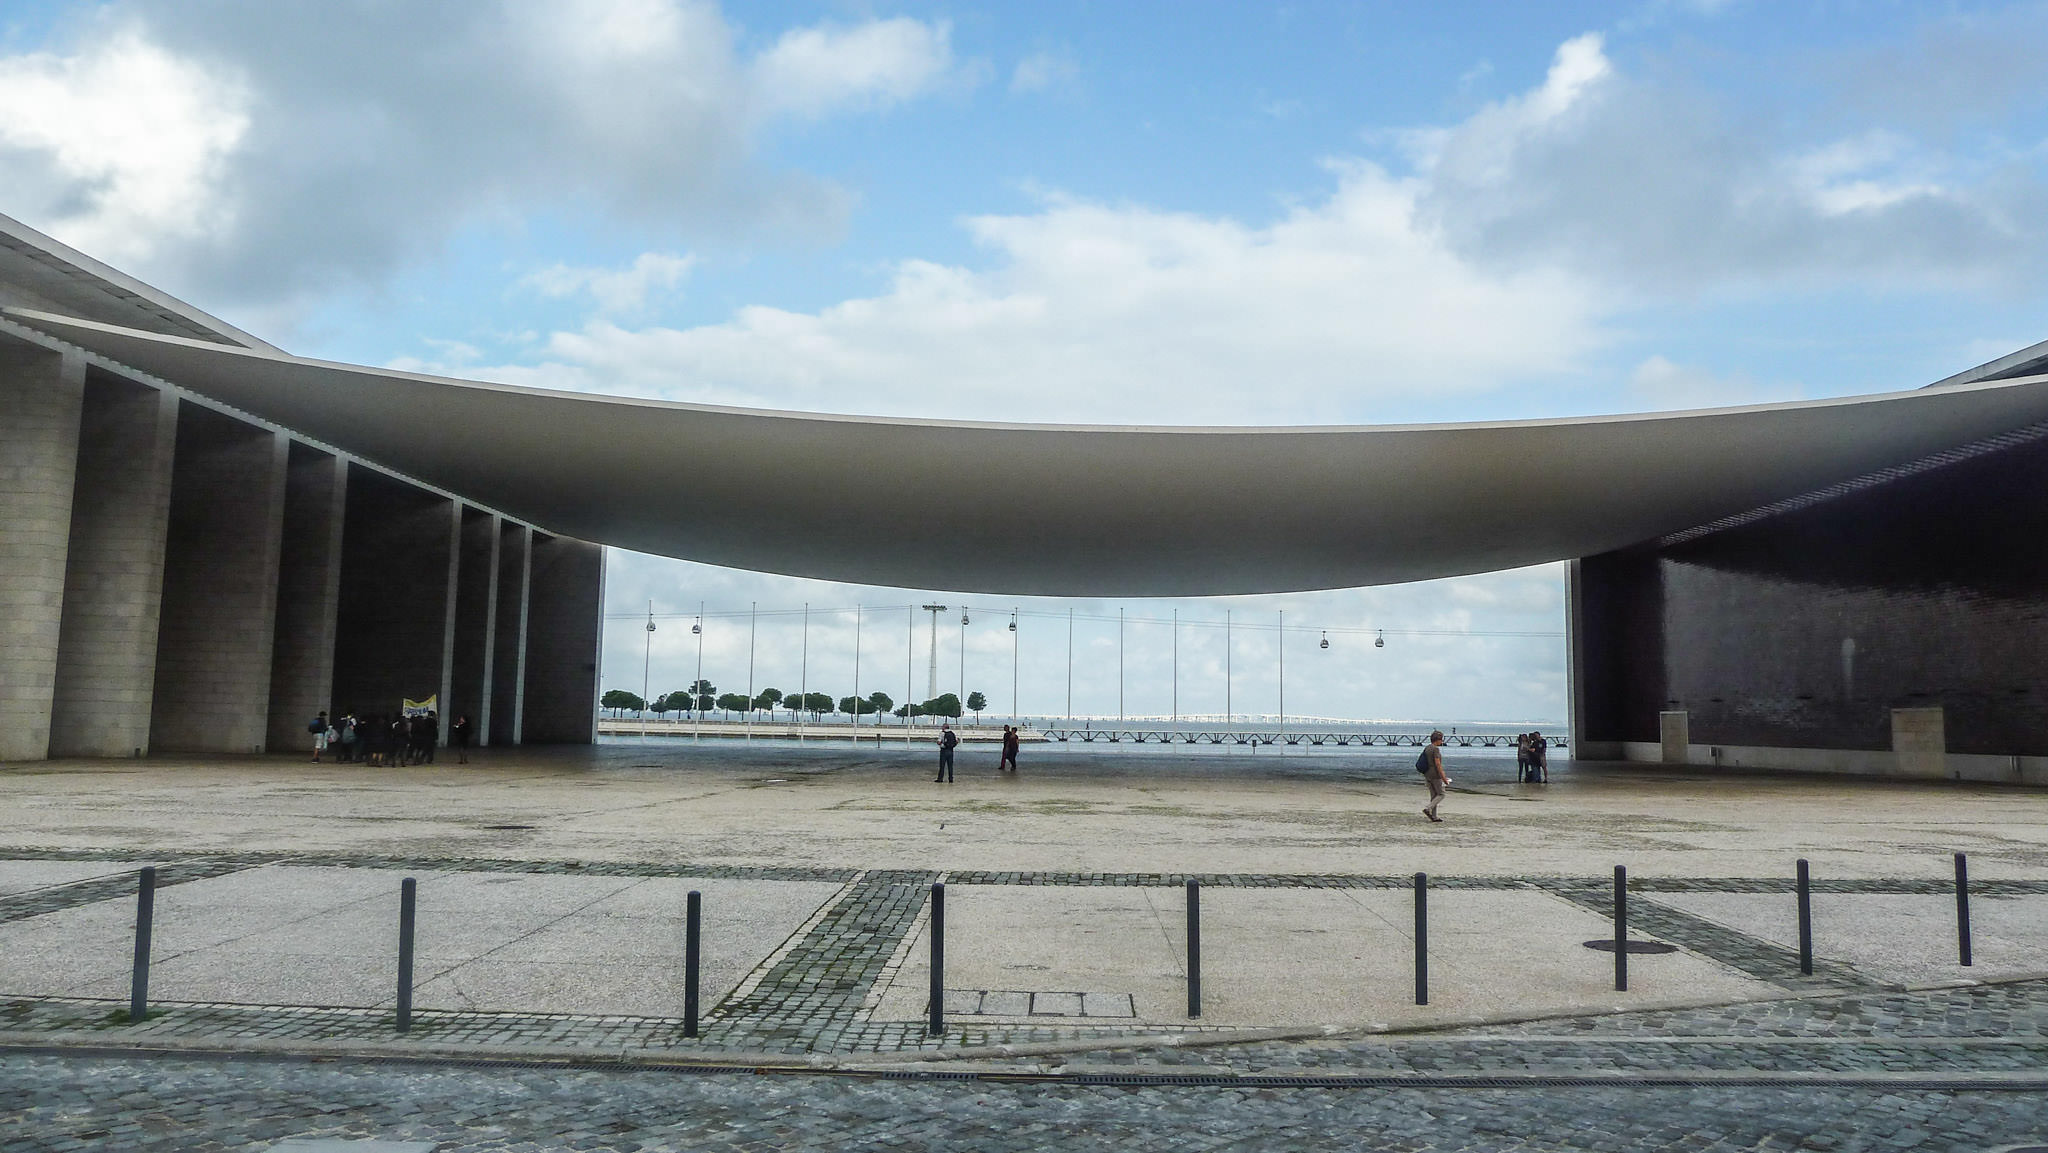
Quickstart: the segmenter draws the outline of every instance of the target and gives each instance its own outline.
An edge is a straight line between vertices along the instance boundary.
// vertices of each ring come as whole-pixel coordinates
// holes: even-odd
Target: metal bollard
[[[1624,866],[1616,865],[1614,872],[1615,991],[1628,991],[1627,939],[1626,874]]]
[[[142,1022],[146,1017],[153,921],[154,894],[156,885],[156,867],[144,867],[139,875],[129,1019],[132,1024]]]
[[[1972,967],[1972,948],[1967,867],[1965,854],[1958,852],[1954,856],[1960,966]]]
[[[402,880],[399,938],[396,1022],[397,1032],[409,1032],[411,1021],[413,993],[414,946],[416,919],[417,879],[408,877]]]
[[[1428,1004],[1427,929],[1427,879],[1425,873],[1419,872],[1413,876],[1414,904],[1415,981],[1415,1003],[1422,1006]]]
[[[687,896],[685,955],[684,1037],[697,1038],[700,1002],[700,948],[701,892],[691,890]]]
[[[1199,881],[1190,879],[1185,882],[1186,902],[1186,928],[1188,967],[1188,1016],[1193,1019],[1201,1017],[1201,973]]]
[[[1797,877],[1796,881],[1800,972],[1804,975],[1813,975],[1813,965],[1810,878],[1809,863],[1806,859],[1799,859],[1796,863]]]
[[[943,882],[934,882],[930,891],[930,990],[928,1035],[941,1036],[945,1031],[943,999],[944,991],[944,905],[945,887]]]

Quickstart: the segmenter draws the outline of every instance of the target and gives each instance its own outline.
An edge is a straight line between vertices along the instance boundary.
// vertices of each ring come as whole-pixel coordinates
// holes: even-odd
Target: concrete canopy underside
[[[1793,404],[1629,416],[1446,425],[1291,428],[1171,428],[1005,425],[794,414],[535,390],[302,359],[12,308],[9,318],[551,531],[652,554],[777,573],[898,586],[1047,595],[1219,595],[1330,588],[1437,578],[1593,555],[1717,520],[2048,420],[2048,375]]]

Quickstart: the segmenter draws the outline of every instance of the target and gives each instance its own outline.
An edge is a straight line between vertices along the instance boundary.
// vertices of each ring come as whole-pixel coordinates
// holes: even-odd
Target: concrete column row
[[[476,744],[593,741],[604,562],[601,547],[540,533],[268,430],[24,342],[0,338],[0,654],[0,761],[173,752],[241,753],[309,748],[308,721],[319,712],[391,716],[406,699],[438,698],[443,728],[466,714]]]

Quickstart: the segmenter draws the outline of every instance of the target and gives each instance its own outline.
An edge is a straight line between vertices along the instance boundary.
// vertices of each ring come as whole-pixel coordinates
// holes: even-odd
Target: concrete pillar
[[[1684,710],[1666,710],[1659,713],[1662,762],[1668,764],[1687,764],[1689,759],[1689,712]]]
[[[0,336],[0,761],[42,759],[48,755],[85,372],[84,361]]]
[[[195,404],[184,403],[178,414],[149,747],[154,751],[259,753],[266,742],[289,438]]]
[[[1929,707],[1897,708],[1891,709],[1893,749],[1899,774],[1907,776],[1934,778],[1945,778],[1948,774],[1946,758],[1945,709],[1940,706]]]
[[[496,652],[495,635],[498,606],[500,524],[497,516],[472,508],[463,508],[457,586],[454,619],[454,677],[452,690],[442,716],[450,726],[457,716],[468,715],[474,740],[481,744],[488,744],[492,709],[492,690]]]
[[[362,466],[349,465],[338,604],[332,697],[334,708],[388,719],[398,712],[404,699],[420,699],[443,692],[451,674],[449,601],[456,557],[453,544],[459,521],[455,501]]]
[[[321,710],[339,716],[332,693],[344,515],[346,505],[348,466],[343,459],[294,441],[289,448],[283,532],[281,544],[267,742],[269,751],[311,751],[312,739],[307,722]]]
[[[593,743],[599,676],[605,554],[602,545],[536,533],[533,539],[527,633],[527,661],[524,696],[523,739],[529,743]]]
[[[91,370],[86,378],[52,723],[51,756],[139,756],[150,747],[163,580],[179,408],[176,395]]]
[[[502,523],[499,534],[495,654],[491,691],[490,743],[506,745],[521,744],[527,628],[533,532],[529,526]]]
[[[459,501],[447,502],[447,559],[443,586],[442,629],[441,655],[442,663],[441,677],[436,695],[439,744],[446,745],[448,726],[452,718],[450,702],[454,694],[456,655],[455,645],[462,539],[463,508]]]

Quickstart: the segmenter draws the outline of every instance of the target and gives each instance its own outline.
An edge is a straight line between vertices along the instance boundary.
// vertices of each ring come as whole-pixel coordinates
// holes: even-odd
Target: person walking
[[[939,775],[935,778],[935,782],[951,783],[953,779],[954,765],[954,751],[958,743],[957,734],[951,729],[949,724],[942,722],[942,729],[939,740]]]
[[[327,746],[330,729],[327,712],[323,710],[308,724],[308,730],[313,736],[313,748],[312,763],[321,763],[321,754]]]
[[[1429,802],[1422,812],[1430,821],[1441,823],[1443,819],[1437,815],[1437,808],[1446,793],[1446,786],[1451,782],[1444,768],[1441,750],[1445,739],[1441,729],[1430,733],[1429,744],[1418,758],[1418,771],[1423,774],[1429,789]]]
[[[1538,731],[1531,734],[1531,779],[1543,783],[1548,784],[1547,765],[1547,752],[1550,742]]]
[[[336,756],[337,762],[348,763],[357,760],[357,721],[352,713],[345,713],[339,718],[334,727],[338,730],[335,738]]]
[[[450,729],[451,743],[457,753],[459,764],[467,764],[467,754],[471,740],[471,723],[466,714],[458,715]]]
[[[999,773],[1005,767],[1014,772],[1017,767],[1017,756],[1020,744],[1018,732],[1013,726],[1005,725],[1002,741],[1002,758],[999,762]]]

